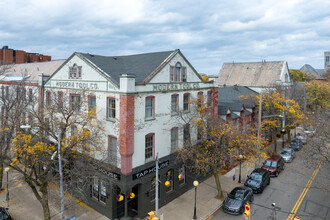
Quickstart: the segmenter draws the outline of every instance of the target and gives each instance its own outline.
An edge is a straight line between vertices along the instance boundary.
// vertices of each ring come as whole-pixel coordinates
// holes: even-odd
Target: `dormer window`
[[[82,71],[81,72],[82,68],[81,66],[77,66],[77,64],[75,64],[71,67],[69,67],[69,79],[81,79]]]
[[[179,62],[177,62],[175,66],[171,66],[170,69],[170,82],[186,82],[187,78],[187,76],[186,67],[182,67],[181,63]]]

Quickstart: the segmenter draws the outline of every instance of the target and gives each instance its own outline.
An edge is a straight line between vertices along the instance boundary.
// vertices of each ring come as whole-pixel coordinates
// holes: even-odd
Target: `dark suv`
[[[253,191],[255,193],[262,193],[264,189],[270,182],[270,175],[268,171],[264,169],[260,168],[257,168],[249,175],[247,180],[246,180],[244,185],[250,187]]]
[[[268,171],[269,171],[270,175],[275,176],[277,177],[282,170],[284,170],[284,162],[283,158],[279,155],[273,155],[265,161],[262,167],[264,169]]]

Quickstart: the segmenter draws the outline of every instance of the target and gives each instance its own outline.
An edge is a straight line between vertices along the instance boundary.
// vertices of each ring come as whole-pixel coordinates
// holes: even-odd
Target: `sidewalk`
[[[41,205],[34,195],[29,186],[21,179],[21,175],[13,170],[9,170],[9,190],[10,198],[9,205],[6,201],[6,175],[4,175],[3,184],[4,190],[0,192],[0,206],[5,207],[9,207],[9,212],[15,220],[43,220],[43,211]],[[197,189],[197,216],[198,220],[206,220],[222,206],[222,201],[214,197],[217,195],[217,189],[213,175],[199,185]],[[174,220],[178,219],[183,220],[191,220],[194,213],[194,198],[195,190],[193,188],[171,202],[159,209],[159,215],[164,217],[159,220]],[[107,220],[107,218],[85,204],[67,195],[65,197],[65,217],[67,218],[75,216],[75,219],[84,220]],[[243,184],[248,174],[255,168],[254,164],[248,163],[242,163],[241,176],[241,184],[238,184],[239,166],[233,168],[224,175],[219,175],[221,185],[224,197],[235,187]],[[60,220],[61,218],[58,188],[51,184],[49,195],[49,202],[51,218],[53,220]],[[262,150],[265,152],[269,150],[274,152],[274,142]],[[283,148],[281,142],[277,142],[277,153]],[[235,181],[233,181],[233,176],[235,173]]]
[[[43,211],[41,205],[34,195],[30,187],[24,182],[19,173],[11,169],[9,172],[9,202],[9,212],[14,220],[43,220]],[[80,220],[107,220],[107,218],[86,205],[85,204],[66,195],[65,198],[65,215],[66,219],[73,216]],[[56,186],[51,185],[49,192],[49,197],[50,215],[52,220],[60,220],[61,218],[60,200],[58,190]],[[6,200],[6,173],[3,180],[3,186],[4,190],[0,192],[0,206],[4,207],[8,207],[8,204]]]
[[[198,220],[206,220],[216,212],[222,205],[222,201],[214,197],[217,195],[217,190],[215,180],[213,176],[212,176],[198,185],[197,190],[197,194],[196,211]],[[159,216],[163,215],[163,219],[159,220],[173,220],[177,219],[184,220],[192,220],[194,213],[194,196],[195,190],[193,188],[171,202],[159,209]],[[219,175],[220,181],[222,188],[224,198],[226,198],[228,192],[230,192],[235,186],[243,185],[245,181],[247,176],[255,169],[255,165],[250,163],[242,163],[241,170],[241,184],[238,183],[239,170],[239,166],[233,168],[228,172],[224,175]],[[271,143],[269,146],[262,150],[264,152],[270,151],[274,152],[275,144]],[[282,142],[277,141],[277,152],[279,153],[282,148]],[[233,176],[235,173],[235,181],[233,181]]]

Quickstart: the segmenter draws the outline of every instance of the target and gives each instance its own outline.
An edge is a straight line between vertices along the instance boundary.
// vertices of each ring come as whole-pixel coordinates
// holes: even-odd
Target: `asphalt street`
[[[289,213],[295,211],[300,219],[309,220],[325,220],[330,219],[330,196],[329,187],[330,183],[329,178],[329,164],[323,164],[318,171],[317,168],[317,163],[312,165],[307,163],[303,156],[305,148],[296,153],[296,157],[292,163],[285,163],[285,170],[280,173],[279,177],[272,177],[270,185],[266,188],[262,194],[255,194],[254,201],[251,205],[251,219],[264,220],[276,219],[281,220],[289,219]],[[244,219],[243,215],[236,216],[225,213],[220,209],[213,215],[212,220],[223,219]],[[274,209],[272,203],[276,203],[276,213],[274,213]],[[315,177],[310,180],[314,173]],[[305,189],[306,185],[310,186]]]

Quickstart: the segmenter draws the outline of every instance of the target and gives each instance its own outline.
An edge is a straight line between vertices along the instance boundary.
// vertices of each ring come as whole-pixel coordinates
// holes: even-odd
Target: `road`
[[[318,170],[316,164],[313,165],[307,164],[303,157],[305,148],[296,153],[296,157],[292,163],[286,163],[284,171],[280,173],[279,177],[273,177],[269,186],[264,191],[262,194],[255,194],[254,202],[251,205],[251,220],[270,220],[274,219],[274,210],[271,203],[276,203],[276,220],[291,220],[289,217],[290,212],[295,212],[301,220],[330,220],[330,195],[329,164],[322,164]],[[213,215],[212,220],[223,219],[229,220],[234,219],[244,219],[244,215],[235,216],[224,213],[221,208]]]

